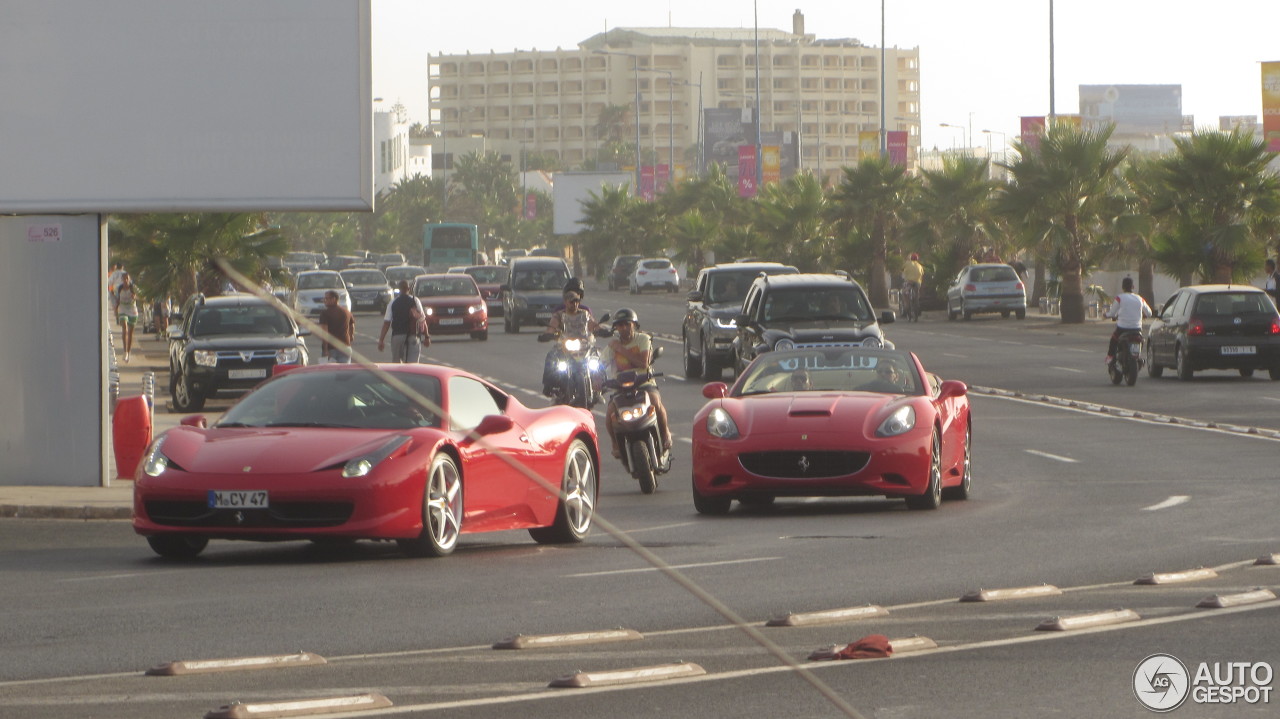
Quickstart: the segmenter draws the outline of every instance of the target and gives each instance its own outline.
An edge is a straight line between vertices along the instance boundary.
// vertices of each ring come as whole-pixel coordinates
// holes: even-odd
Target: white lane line
[[[968,355],[953,353],[945,353],[944,351],[943,356],[959,358],[967,358]]]
[[[782,557],[762,557],[756,558],[676,565],[671,565],[671,568],[681,570],[691,568],[697,568],[715,566],[719,566],[778,560]],[[652,572],[661,571],[655,567],[643,567],[634,569],[614,570],[566,575],[571,578],[576,578],[606,576]]]
[[[699,523],[695,522],[686,522],[682,523],[672,524],[628,530],[624,530],[626,534],[633,534],[645,532],[649,532],[691,526]]]
[[[1280,402],[1280,398],[1274,397],[1261,396],[1263,397],[1259,397],[1264,400],[1276,402]]]
[[[688,437],[680,437],[677,441],[683,442],[685,443],[692,444],[692,438]]]
[[[1190,498],[1188,495],[1174,495],[1159,503],[1143,508],[1143,511],[1154,511],[1164,509],[1182,504],[1188,502]]]
[[[1024,450],[1030,454],[1055,460],[1066,463],[1077,463],[1078,460],[1037,450],[1029,449]]]
[[[1084,373],[1084,370],[1073,368],[1064,367],[1058,366],[1050,366],[1050,370],[1051,369],[1075,373]]]

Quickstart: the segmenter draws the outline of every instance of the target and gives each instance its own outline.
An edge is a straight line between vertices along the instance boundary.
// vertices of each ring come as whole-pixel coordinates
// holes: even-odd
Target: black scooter
[[[655,493],[658,484],[657,477],[668,472],[671,467],[670,451],[664,451],[658,424],[657,410],[643,384],[663,374],[649,370],[626,370],[603,382],[603,390],[612,392],[613,426],[622,455],[621,460],[628,473],[639,482],[643,494]],[[612,337],[612,330],[601,328],[594,333],[599,337]],[[662,354],[662,346],[654,350],[651,361],[656,361]],[[608,318],[607,313],[601,323]]]

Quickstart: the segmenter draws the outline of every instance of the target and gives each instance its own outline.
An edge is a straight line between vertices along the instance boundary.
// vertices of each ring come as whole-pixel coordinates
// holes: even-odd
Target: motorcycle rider
[[[561,338],[576,338],[582,340],[586,346],[592,346],[594,342],[593,332],[598,326],[588,309],[581,305],[583,293],[573,285],[572,279],[563,292],[564,307],[553,312],[546,332],[555,334]],[[549,397],[553,396],[556,381],[555,364],[561,357],[561,345],[557,342],[548,353],[544,361],[543,388],[544,395]]]
[[[612,325],[616,336],[609,342],[604,359],[606,366],[611,367],[615,378],[618,372],[629,370],[647,370],[652,359],[652,341],[650,335],[638,331],[639,327],[638,315],[632,309],[622,308],[613,316]],[[646,392],[655,409],[664,452],[669,451],[672,445],[672,439],[665,410],[655,381],[651,379],[640,385]],[[616,408],[614,398],[610,398],[606,411],[606,426],[612,445],[612,453],[615,458],[621,458],[621,452],[615,431],[615,420]]]
[[[1113,302],[1104,315],[1107,318],[1116,320],[1116,327],[1110,339],[1109,347],[1105,363],[1109,366],[1117,353],[1118,337],[1127,332],[1142,333],[1142,319],[1152,317],[1153,313],[1150,307],[1142,297],[1133,292],[1133,281],[1130,276],[1122,279],[1122,293],[1114,298]]]

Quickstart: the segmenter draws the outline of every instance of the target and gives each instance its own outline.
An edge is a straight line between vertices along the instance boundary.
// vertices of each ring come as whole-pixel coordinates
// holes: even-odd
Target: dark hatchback
[[[175,410],[181,412],[199,411],[210,396],[242,394],[273,375],[276,365],[303,365],[307,364],[306,335],[291,319],[263,300],[247,293],[206,298],[198,295],[187,300],[175,324],[170,324],[169,337],[170,392]]]
[[[1160,377],[1166,367],[1173,368],[1180,379],[1190,380],[1196,371],[1213,369],[1238,371],[1242,377],[1249,377],[1257,370],[1266,370],[1271,380],[1280,380],[1280,314],[1264,291],[1248,285],[1199,285],[1180,288],[1164,303],[1150,327],[1146,343],[1146,365],[1150,377]]]

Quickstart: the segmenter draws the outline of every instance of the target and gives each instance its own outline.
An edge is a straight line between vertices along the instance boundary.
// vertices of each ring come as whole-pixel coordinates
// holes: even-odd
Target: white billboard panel
[[[590,200],[591,193],[600,195],[603,187],[617,188],[626,185],[634,184],[634,174],[625,172],[556,172],[553,177],[553,198],[554,204],[553,233],[557,235],[568,235],[575,234],[584,229],[581,223],[584,217],[582,202]]]
[[[0,33],[0,157],[0,213],[275,210],[368,210],[373,206],[370,0],[4,0]]]

